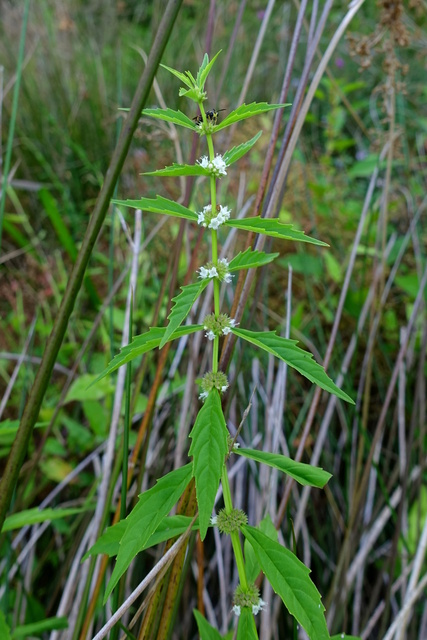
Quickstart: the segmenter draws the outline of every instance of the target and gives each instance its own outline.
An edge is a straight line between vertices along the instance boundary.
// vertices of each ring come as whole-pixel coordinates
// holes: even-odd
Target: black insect
[[[218,115],[220,111],[225,111],[225,109],[221,109],[217,110],[213,109],[206,112],[206,118],[208,122],[210,122],[214,125],[216,124],[218,119]],[[200,114],[192,119],[194,120],[196,125],[199,126],[203,123],[203,119],[201,114]]]

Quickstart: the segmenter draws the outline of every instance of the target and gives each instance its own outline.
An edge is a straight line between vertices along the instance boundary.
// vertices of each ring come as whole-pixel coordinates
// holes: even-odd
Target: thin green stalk
[[[1,252],[2,234],[4,213],[8,178],[10,169],[17,112],[20,86],[22,74],[22,70],[25,48],[26,33],[30,4],[30,0],[26,0],[24,8],[17,64],[17,70],[12,103],[11,116],[9,127],[9,132],[5,157],[3,172],[3,177],[0,200],[0,254]]]
[[[47,343],[43,358],[35,379],[17,434],[12,447],[0,485],[0,529],[2,527],[28,446],[34,425],[38,417],[40,409],[60,347],[62,343],[77,296],[80,290],[85,271],[93,248],[103,223],[115,185],[120,174],[142,111],[148,97],[154,77],[183,0],[169,0],[157,33],[146,65],[139,82],[128,116],[124,125],[88,226],[75,264],[72,270],[57,317]]]

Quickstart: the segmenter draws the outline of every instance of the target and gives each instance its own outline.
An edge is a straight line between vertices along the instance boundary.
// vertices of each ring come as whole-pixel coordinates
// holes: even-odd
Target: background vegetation
[[[330,377],[344,376],[343,388],[357,401],[353,408],[324,395],[313,401],[314,389],[295,374],[246,349],[236,353],[227,408],[230,431],[235,430],[252,400],[242,431],[242,440],[255,448],[262,441],[269,448],[320,466],[335,474],[325,491],[299,489],[248,464],[236,463],[234,492],[252,522],[269,513],[288,546],[295,532],[297,555],[312,568],[312,577],[324,597],[330,631],[360,634],[362,638],[424,640],[427,636],[426,564],[427,508],[426,471],[426,184],[427,120],[425,115],[427,42],[426,2],[366,1],[335,50],[317,88],[281,187],[279,218],[330,244],[330,250],[277,244],[282,256],[253,284],[254,303],[245,308],[245,327],[286,331],[327,364]],[[123,121],[119,108],[130,104],[164,8],[164,2],[40,0],[31,5],[4,218],[0,274],[0,454],[5,461]],[[198,236],[173,222],[142,214],[142,240],[137,242],[134,212],[121,213],[112,209],[100,234],[58,358],[14,496],[11,514],[34,508],[72,509],[68,516],[34,524],[27,515],[1,538],[1,608],[17,637],[89,638],[110,614],[98,599],[90,611],[93,583],[101,570],[80,559],[98,537],[92,521],[113,421],[122,429],[114,378],[88,389],[88,385],[119,349],[123,336],[131,254],[139,256],[132,331],[134,335],[165,319],[170,298],[206,257],[199,254]],[[185,1],[162,60],[178,69],[197,69],[205,51],[223,51],[208,82],[209,106],[228,110],[245,101],[279,102],[301,6],[299,2],[199,2]],[[163,360],[156,351],[142,361],[133,378],[131,449],[139,447],[129,497],[133,498],[187,456],[188,432],[197,407],[195,379],[204,368],[205,355],[196,340],[188,352],[180,349]],[[174,638],[196,638],[193,607],[197,606],[223,633],[229,628],[233,574],[229,548],[210,534],[203,549],[194,538],[182,578],[182,602],[176,610]],[[143,178],[139,174],[172,163],[179,153],[185,162],[196,156],[197,139],[142,118],[117,188],[119,198],[162,195],[199,204],[196,184]],[[347,12],[347,3],[309,2],[296,48],[286,101],[296,105],[281,120],[271,176],[286,162],[290,128],[299,129],[298,113],[321,58]],[[263,129],[262,139],[224,186],[234,196],[236,214],[253,210],[274,119],[268,115],[234,132],[233,145]],[[5,148],[11,115],[24,3],[1,3],[2,143]],[[269,608],[261,617],[261,639],[290,637],[290,621],[272,593],[263,592]],[[185,109],[170,76],[159,69],[162,91],[155,85],[148,105]],[[120,443],[117,438],[117,454],[108,485],[106,524],[116,507],[120,491]],[[132,589],[157,560],[155,552],[140,558],[123,589]],[[49,618],[66,618],[70,631],[49,631]],[[147,406],[154,388],[155,407]]]

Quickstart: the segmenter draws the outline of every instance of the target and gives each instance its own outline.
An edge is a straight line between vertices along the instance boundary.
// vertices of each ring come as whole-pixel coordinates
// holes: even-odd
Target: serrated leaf
[[[180,111],[173,110],[169,108],[165,109],[157,108],[153,109],[148,108],[143,110],[141,115],[151,117],[158,119],[191,129],[195,129],[195,123],[187,116]]]
[[[242,532],[253,548],[261,568],[273,589],[281,598],[289,612],[305,630],[311,640],[330,640],[320,595],[314,584],[309,577],[310,570],[290,551],[271,539],[256,528],[246,525],[241,528]]]
[[[259,103],[254,102],[248,105],[245,104],[241,105],[230,113],[223,121],[214,127],[214,131],[220,130],[232,124],[259,114],[289,106],[289,104],[269,104],[265,102]]]
[[[236,640],[258,640],[258,634],[256,628],[254,617],[253,613],[249,607],[242,607],[240,615],[238,621],[237,633]]]
[[[82,561],[93,555],[105,554],[111,557],[118,555],[120,541],[126,531],[127,525],[126,520],[123,520],[108,528],[106,530],[84,556]],[[156,530],[150,537],[141,551],[149,548],[155,546],[160,543],[180,535],[186,531],[192,520],[190,516],[175,515],[177,516],[168,516],[164,518]],[[198,529],[198,522],[197,519],[192,528],[193,531]]]
[[[176,469],[157,481],[153,487],[139,496],[139,500],[137,504],[125,520],[126,524],[126,529],[120,541],[119,549],[115,566],[104,597],[104,603],[116,585],[120,578],[125,572],[134,558],[145,546],[150,537],[157,529],[162,521],[181,497],[192,476],[192,465],[188,464],[183,467]]]
[[[154,199],[144,197],[137,200],[130,199],[126,200],[119,200],[113,199],[111,202],[118,205],[126,206],[146,211],[168,215],[179,218],[183,218],[193,221],[197,221],[198,217],[196,213],[180,204],[157,195]]]
[[[208,622],[198,610],[193,609],[193,613],[195,617],[200,637],[200,640],[222,640],[222,637],[218,631],[208,623]]]
[[[228,452],[227,438],[228,432],[222,410],[219,392],[214,388],[209,394],[198,414],[193,428],[190,434],[191,442],[189,453],[193,458],[193,474],[196,484],[196,493],[199,511],[200,538],[204,540],[209,525],[222,471],[224,464],[225,457]]]
[[[47,521],[51,521],[71,516],[91,510],[91,507],[82,507],[78,508],[58,509],[49,508],[43,509],[34,508],[21,511],[11,515],[5,519],[1,532],[2,533],[13,530]]]
[[[336,386],[326,373],[324,369],[314,360],[312,354],[303,350],[296,346],[297,341],[284,338],[272,331],[266,332],[254,332],[233,327],[232,331],[235,335],[261,348],[282,360],[295,369],[305,377],[325,390],[354,405],[354,401],[344,392]]]
[[[246,250],[236,255],[230,262],[228,268],[230,272],[244,269],[248,269],[263,266],[273,261],[280,253],[272,253],[268,254],[264,252],[259,251],[249,248]]]
[[[332,476],[331,474],[320,468],[312,466],[308,464],[297,462],[285,456],[256,450],[237,448],[234,452],[239,455],[256,461],[277,469],[293,478],[302,485],[323,488]]]
[[[221,50],[216,53],[216,54],[209,62],[209,58],[207,54],[205,54],[202,64],[198,72],[196,79],[196,83],[201,91],[203,90],[207,77],[211,70],[214,63],[221,52]]]
[[[166,327],[152,327],[148,332],[134,337],[131,343],[124,346],[103,371],[98,376],[92,384],[94,384],[128,362],[141,355],[150,351],[159,346],[162,339],[166,331]],[[173,340],[203,329],[203,325],[189,325],[184,327],[180,327],[169,339]]]
[[[166,328],[164,335],[160,343],[159,348],[162,348],[169,340],[173,334],[180,326],[190,312],[193,305],[197,299],[208,285],[211,279],[203,279],[201,281],[181,287],[181,293],[171,300],[176,304],[174,304],[168,317],[169,323]]]
[[[298,242],[305,242],[320,246],[329,246],[328,244],[305,235],[304,232],[296,229],[290,224],[284,224],[276,219],[266,219],[258,217],[240,219],[232,219],[225,222],[225,225],[240,229],[287,240],[292,240]]]
[[[182,73],[174,69],[163,64],[160,64],[160,66],[167,70],[172,74],[174,75],[190,88],[194,87],[190,80],[185,73]]]
[[[227,167],[238,160],[250,150],[258,140],[262,133],[260,130],[253,138],[246,142],[239,145],[224,153],[223,158],[227,166]]]
[[[166,168],[150,172],[145,172],[140,175],[151,176],[175,177],[182,176],[210,176],[209,170],[202,167],[198,164],[190,165],[182,165],[175,163],[173,165],[165,167]]]

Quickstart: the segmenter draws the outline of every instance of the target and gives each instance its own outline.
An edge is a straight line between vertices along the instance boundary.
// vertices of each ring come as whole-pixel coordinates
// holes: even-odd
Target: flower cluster
[[[214,372],[212,371],[205,374],[202,379],[201,382],[202,393],[199,395],[199,399],[205,400],[213,389],[217,389],[220,393],[224,393],[227,389],[229,385],[227,376],[222,372]]]
[[[213,160],[209,160],[207,156],[204,156],[199,160],[197,162],[201,167],[208,170],[212,176],[217,177],[223,176],[227,174],[226,170],[227,166],[223,158],[220,154],[217,154]]]
[[[236,589],[234,595],[234,605],[232,609],[236,616],[240,616],[242,607],[247,607],[251,608],[253,615],[257,615],[260,611],[264,609],[267,603],[260,598],[259,591],[255,584],[251,583],[245,590],[240,584]]]
[[[233,508],[228,514],[225,509],[220,510],[216,518],[216,522],[215,523],[218,527],[220,532],[226,534],[230,534],[235,531],[239,531],[243,525],[245,525],[249,522],[246,513],[242,510]]]
[[[209,340],[213,340],[217,337],[227,335],[232,331],[230,330],[236,326],[235,320],[228,317],[228,315],[221,313],[216,318],[215,314],[211,314],[207,315],[204,319],[203,326],[206,332],[206,336]]]
[[[213,262],[209,262],[205,265],[198,269],[200,279],[204,279],[216,277],[221,281],[223,281],[227,283],[231,283],[232,276],[228,270],[229,262],[225,259],[219,259],[216,265]]]
[[[206,205],[203,209],[198,215],[198,224],[204,227],[207,227],[211,229],[216,230],[230,218],[231,211],[226,207],[217,204],[215,215],[213,214],[211,205]]]

